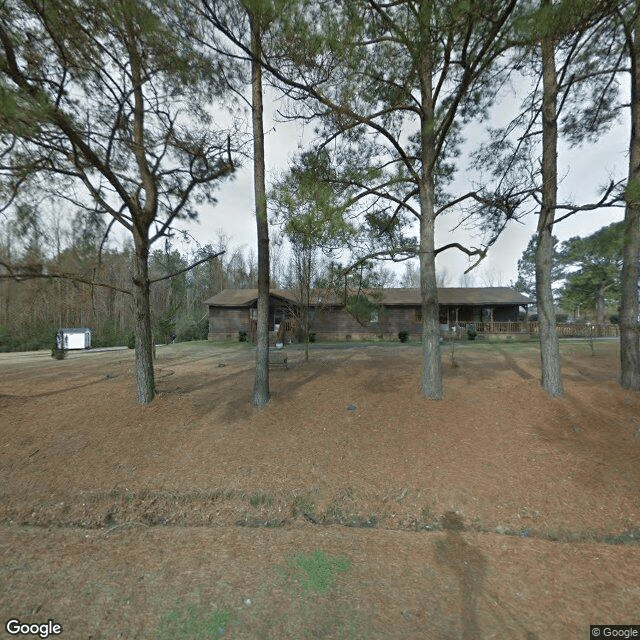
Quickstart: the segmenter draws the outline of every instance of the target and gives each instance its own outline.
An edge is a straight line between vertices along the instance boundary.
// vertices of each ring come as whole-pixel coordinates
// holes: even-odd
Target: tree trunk
[[[640,28],[637,23],[628,39],[631,70],[631,127],[628,180],[624,223],[623,262],[621,279],[620,336],[621,386],[626,389],[640,390],[640,336],[638,329],[639,302],[638,297],[638,261],[640,257],[640,52],[639,48]]]
[[[153,362],[153,351],[150,306],[148,267],[148,244],[143,238],[135,237],[135,254],[133,258],[133,290],[135,321],[134,326],[135,341],[136,399],[139,404],[148,404],[155,398],[155,386]]]
[[[308,362],[309,358],[309,343],[310,321],[310,305],[311,283],[312,257],[312,250],[307,248],[307,256],[303,255],[304,265],[304,270],[305,294],[306,298],[305,303],[304,319],[305,345],[305,361]]]
[[[606,302],[605,297],[606,291],[609,287],[605,285],[599,288],[596,300],[596,325],[604,324],[605,320],[606,310]]]
[[[434,166],[435,162],[434,117],[430,31],[430,3],[424,2],[421,8],[420,19],[421,39],[419,71],[421,91],[421,171],[419,183],[420,203],[420,244],[419,248],[422,319],[422,348],[423,362],[421,391],[427,398],[437,400],[443,398],[442,370],[439,337],[439,316],[435,259]]]
[[[563,390],[559,345],[552,289],[553,238],[552,236],[557,194],[557,82],[554,40],[551,35],[547,34],[542,37],[541,47],[543,82],[543,106],[542,115],[543,139],[542,162],[542,204],[537,227],[538,243],[536,254],[536,292],[539,322],[541,365],[541,385],[551,396],[562,396]],[[550,5],[551,0],[542,0],[543,6]]]
[[[270,270],[269,263],[269,237],[266,200],[263,116],[262,71],[260,62],[261,48],[260,27],[258,17],[249,13],[253,57],[252,62],[252,120],[254,143],[254,186],[258,247],[258,284],[257,327],[256,331],[257,339],[255,378],[252,400],[253,406],[265,406],[269,399],[269,378],[268,357],[269,353],[268,334]]]

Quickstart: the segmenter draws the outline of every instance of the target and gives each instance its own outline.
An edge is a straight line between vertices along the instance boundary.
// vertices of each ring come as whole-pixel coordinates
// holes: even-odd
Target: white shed
[[[89,349],[91,346],[91,330],[88,328],[62,328],[58,330],[57,337],[58,348],[67,350],[80,349]]]

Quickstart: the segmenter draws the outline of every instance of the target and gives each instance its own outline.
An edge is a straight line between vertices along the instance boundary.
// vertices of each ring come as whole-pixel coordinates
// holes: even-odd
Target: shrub
[[[17,338],[10,334],[9,330],[6,327],[0,326],[0,352],[7,352],[12,351],[19,350],[20,342]]]
[[[206,340],[208,336],[209,325],[207,317],[197,322],[191,322],[184,326],[179,326],[177,330],[177,340],[180,342],[189,341]]]
[[[246,331],[240,330],[238,333],[238,338],[239,342],[247,342],[248,338],[248,335]]]
[[[56,359],[60,360],[64,359],[66,355],[66,351],[63,346],[63,337],[62,332],[57,332],[54,337],[54,341],[53,346],[51,352],[51,356]]]
[[[61,349],[56,346],[55,345],[52,349],[51,354],[52,358],[54,358],[58,360],[62,360],[66,357],[66,353],[65,349]]]
[[[127,337],[127,339],[126,346],[130,349],[134,349],[135,347],[135,334],[132,332],[130,332]]]
[[[408,330],[400,330],[398,334],[398,338],[401,343],[405,343],[408,342],[409,338],[409,334]]]
[[[474,324],[470,324],[467,330],[467,336],[469,340],[474,340],[477,336],[477,331]]]
[[[315,331],[309,331],[308,334],[308,341],[311,343],[315,343],[316,341],[316,337],[317,335]]]

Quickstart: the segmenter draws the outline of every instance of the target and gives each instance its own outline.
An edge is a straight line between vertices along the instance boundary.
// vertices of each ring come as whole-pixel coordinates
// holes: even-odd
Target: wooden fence
[[[522,334],[539,335],[539,323],[532,321],[525,321],[523,322],[492,322],[458,323],[458,326],[465,332],[473,325],[478,333],[487,334]],[[586,338],[591,337],[597,338],[602,337],[619,337],[619,326],[614,324],[599,324],[564,323],[555,325],[559,336],[560,337],[582,337]]]

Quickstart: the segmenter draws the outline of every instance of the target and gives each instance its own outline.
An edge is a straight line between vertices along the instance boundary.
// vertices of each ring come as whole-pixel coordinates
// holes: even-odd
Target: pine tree
[[[135,0],[37,2],[33,0],[11,0],[0,7],[0,98],[2,102],[2,119],[5,191],[9,199],[29,180],[43,190],[68,199],[88,211],[100,210],[128,231],[133,241],[131,275],[135,312],[137,402],[150,403],[155,393],[152,348],[148,263],[151,244],[170,233],[175,220],[197,216],[192,206],[196,197],[209,198],[211,187],[234,171],[228,135],[197,128],[193,121],[210,122],[204,107],[202,78],[216,74],[188,43],[178,38],[177,24],[184,19],[179,2],[176,6],[169,0],[151,4]]]

